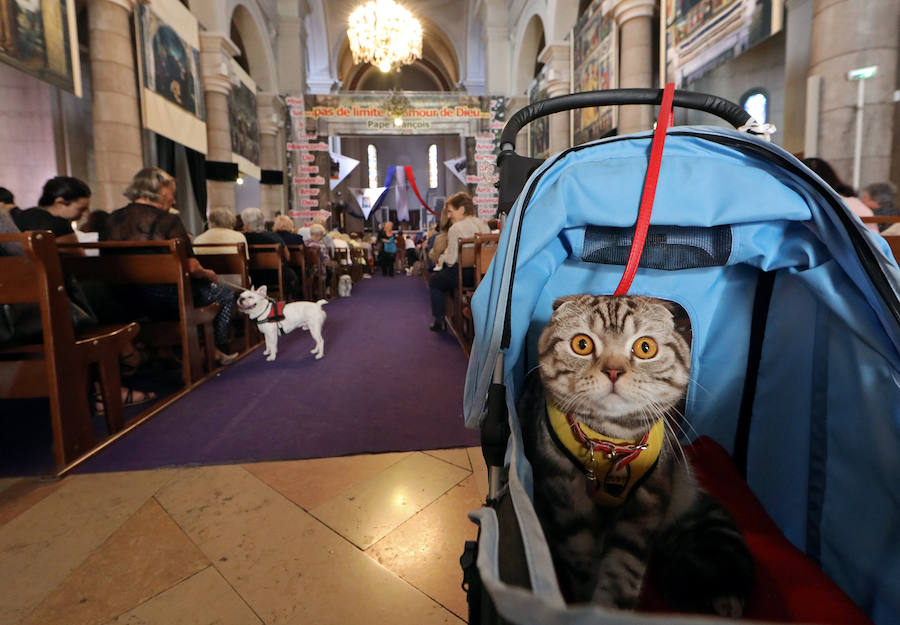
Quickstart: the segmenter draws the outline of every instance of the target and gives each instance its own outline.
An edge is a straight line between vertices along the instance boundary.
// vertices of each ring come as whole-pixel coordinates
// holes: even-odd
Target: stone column
[[[131,14],[134,4],[134,0],[88,0],[89,55],[91,78],[94,152],[97,180],[93,193],[93,208],[111,212],[127,203],[122,193],[136,172],[144,166],[142,150],[142,127],[138,102],[136,70],[134,60],[134,49],[131,39]]]
[[[483,38],[485,66],[485,93],[496,95],[509,94],[512,87],[511,76],[512,75],[510,53],[512,46],[510,39],[509,24],[509,14],[506,0],[486,0],[481,4],[483,31]]]
[[[613,9],[613,15],[619,30],[619,88],[650,88],[654,86],[653,65],[653,38],[655,34],[653,26],[653,16],[656,5],[656,0],[620,0]],[[655,118],[652,107],[646,106],[619,106],[618,119],[618,135],[651,129]]]
[[[284,144],[279,142],[279,131],[283,124],[279,123],[282,118],[281,105],[277,95],[272,93],[260,93],[257,98],[258,106],[258,118],[260,133],[260,169],[265,170],[283,171],[282,157],[285,148]],[[260,207],[267,219],[274,219],[275,214],[280,211],[284,213],[283,194],[283,185],[269,184],[260,184]]]
[[[894,105],[892,98],[896,88],[899,34],[897,27],[900,9],[896,0],[873,0],[863,3],[850,0],[814,0],[809,66],[809,74],[822,76],[821,109],[818,127],[819,156],[831,163],[840,177],[849,184],[852,180],[853,159],[856,130],[856,106],[858,83],[847,79],[849,70],[870,66],[878,66],[876,76],[866,79],[860,186],[888,180],[890,174],[891,158],[900,146],[894,145]]]
[[[223,33],[200,33],[202,71],[206,111],[207,143],[207,153],[206,157],[207,161],[232,162],[232,154],[228,105],[228,95],[231,89],[230,68],[230,59],[240,51]],[[207,180],[208,203],[210,208],[228,207],[233,212],[235,209],[234,182],[227,182]]]
[[[571,87],[570,64],[571,54],[569,45],[565,43],[548,44],[539,54],[538,61],[545,64],[547,80],[546,89],[548,97],[554,97],[571,93]],[[554,154],[564,150],[571,146],[570,135],[570,112],[549,115],[549,153]]]

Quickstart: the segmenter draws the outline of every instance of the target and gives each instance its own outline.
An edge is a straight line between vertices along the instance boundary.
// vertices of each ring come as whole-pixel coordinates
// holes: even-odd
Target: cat
[[[753,563],[742,534],[725,508],[697,486],[666,413],[676,410],[690,380],[690,347],[676,328],[673,312],[666,303],[649,297],[573,295],[555,300],[551,319],[539,338],[537,374],[529,375],[519,407],[526,453],[533,467],[535,506],[552,554],[561,588],[569,603],[593,602],[610,608],[633,609],[639,599],[650,562],[660,595],[675,609],[739,617],[753,582]]]

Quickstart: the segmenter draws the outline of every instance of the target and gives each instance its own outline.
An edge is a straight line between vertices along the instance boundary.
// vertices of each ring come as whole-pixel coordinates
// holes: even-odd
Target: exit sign
[[[870,78],[875,75],[877,70],[877,66],[870,66],[866,67],[854,69],[848,72],[848,80],[861,80]]]

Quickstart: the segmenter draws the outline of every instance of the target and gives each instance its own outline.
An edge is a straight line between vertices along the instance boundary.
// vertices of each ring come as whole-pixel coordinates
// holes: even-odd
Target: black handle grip
[[[624,89],[593,91],[564,95],[533,103],[517,111],[506,124],[501,136],[500,147],[501,151],[514,150],[516,134],[527,124],[543,116],[574,109],[603,106],[639,104],[646,105],[661,104],[663,89],[630,88]],[[717,116],[738,128],[747,123],[751,116],[738,105],[717,96],[680,90],[675,90],[673,106],[703,111]]]

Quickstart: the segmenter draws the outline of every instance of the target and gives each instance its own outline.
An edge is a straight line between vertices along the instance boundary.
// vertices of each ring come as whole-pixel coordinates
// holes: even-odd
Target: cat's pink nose
[[[610,378],[611,382],[615,383],[620,375],[624,374],[624,369],[608,368],[610,369],[603,369],[603,372]]]

